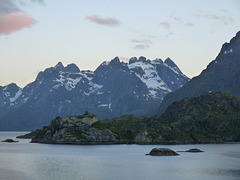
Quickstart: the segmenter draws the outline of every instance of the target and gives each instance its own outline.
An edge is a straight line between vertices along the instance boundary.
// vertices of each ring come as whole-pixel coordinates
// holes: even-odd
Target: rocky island
[[[197,148],[192,148],[194,149],[190,149],[185,152],[190,152],[194,153],[205,152]]]
[[[7,139],[0,142],[6,142],[11,143],[18,142],[20,141],[16,141],[12,139]]]
[[[49,126],[45,126],[41,129],[34,131],[26,135],[33,137],[31,142],[36,143],[72,144],[190,144],[213,143],[222,143],[225,141],[240,141],[240,100],[233,96],[223,93],[215,92],[213,93],[209,93],[193,98],[186,98],[178,102],[173,103],[166,111],[163,115],[159,116],[145,117],[136,117],[132,115],[123,115],[123,116],[111,119],[99,120],[94,115],[87,112],[80,116],[57,117],[53,119]]]
[[[57,144],[115,144],[117,141],[117,135],[112,132],[108,129],[98,129],[91,126],[95,122],[99,121],[95,116],[91,114],[85,113],[84,115],[80,116],[71,116],[63,118],[58,117],[52,121],[50,125],[46,126],[33,137],[31,142]]]
[[[172,150],[168,148],[153,148],[148,155],[147,153],[146,155],[157,156],[175,156],[179,155],[179,154]]]

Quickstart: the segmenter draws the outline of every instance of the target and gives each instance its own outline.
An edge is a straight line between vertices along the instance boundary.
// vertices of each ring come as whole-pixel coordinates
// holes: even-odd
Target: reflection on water
[[[221,153],[221,155],[234,158],[240,158],[240,152],[229,151],[227,152]]]
[[[229,176],[230,177],[236,177],[238,180],[240,177],[240,169],[207,169],[201,168],[203,169],[198,168],[194,167],[196,168],[192,168],[186,169],[188,168],[169,169],[168,173],[185,174],[196,174],[194,175],[198,174],[199,176],[202,175],[211,175],[211,177],[212,179],[212,176],[224,176],[223,179],[225,179]],[[216,177],[218,178],[220,177]]]
[[[197,145],[155,145],[151,146],[137,145],[95,145],[89,146],[85,145],[59,145],[37,144],[29,143],[29,140],[19,139],[20,143],[0,143],[0,179],[36,180],[44,179],[48,180],[87,179],[93,180],[119,179],[157,179],[200,180],[240,180],[240,143],[225,144]],[[145,156],[153,147],[168,147],[176,151],[181,151],[193,148],[200,148],[206,152],[198,154],[182,152],[180,156],[166,157],[159,157]],[[17,132],[0,132],[0,141],[9,138],[13,138],[22,133]]]

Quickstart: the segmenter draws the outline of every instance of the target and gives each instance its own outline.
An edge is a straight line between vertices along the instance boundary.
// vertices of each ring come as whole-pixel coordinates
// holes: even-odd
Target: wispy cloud
[[[26,6],[37,3],[38,4],[42,5],[46,5],[46,4],[44,0],[18,0],[20,5],[22,6]]]
[[[150,48],[151,43],[152,45],[152,40],[150,39],[144,39],[140,40],[132,39],[132,43],[134,43],[134,49],[141,50],[143,50],[147,48]]]
[[[137,43],[151,44],[152,44],[152,40],[148,39],[140,40],[133,39],[132,42]]]
[[[186,25],[190,27],[194,27],[195,25],[192,23],[186,23]]]
[[[139,44],[140,45],[136,45],[134,48],[134,49],[143,50],[147,48],[151,48],[150,47],[149,45]]]
[[[183,20],[179,17],[177,17],[173,15],[171,17],[177,22],[181,23],[182,21]]]
[[[227,24],[234,22],[234,20],[230,17],[227,15],[227,11],[225,11],[221,10],[222,14],[220,15],[209,12],[204,11],[200,10],[196,10],[192,15],[197,18],[203,18],[205,19],[218,21],[224,23],[225,25],[229,25]]]
[[[116,26],[120,25],[120,21],[116,19],[108,17],[109,18],[103,18],[96,15],[92,15],[90,16],[86,16],[86,19],[91,21],[97,24],[107,26],[112,26],[110,27],[115,26]]]
[[[160,26],[162,26],[164,28],[169,29],[170,27],[170,23],[166,21],[162,22],[160,22]]]
[[[38,3],[44,5],[45,4],[44,0],[31,0],[32,3]]]
[[[20,30],[24,28],[30,27],[36,23],[37,21],[31,17],[24,13],[24,12],[17,4],[18,1],[21,5],[21,1],[9,0],[0,0],[0,34],[2,34],[7,35]],[[44,2],[40,0],[39,2]]]
[[[167,38],[173,35],[174,34],[171,29],[171,25],[170,22],[166,21],[162,21],[161,23],[160,21],[160,26],[166,30],[167,34],[165,35]]]
[[[182,25],[190,27],[194,27],[195,25],[193,23],[187,22],[183,19],[185,18],[182,18],[174,14],[171,14],[171,18],[176,22]]]

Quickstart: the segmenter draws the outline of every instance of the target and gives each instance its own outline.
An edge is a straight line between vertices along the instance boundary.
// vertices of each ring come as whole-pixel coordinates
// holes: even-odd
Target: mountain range
[[[240,30],[236,35],[236,36],[231,39],[229,43],[224,43],[219,54],[217,55],[216,59],[209,63],[209,64],[205,70],[203,70],[199,76],[193,78],[181,88],[176,91],[169,93],[164,99],[162,103],[156,113],[161,115],[166,109],[166,108],[174,102],[178,101],[186,97],[193,97],[198,96],[205,93],[219,91],[227,93],[235,96],[240,98]]]
[[[30,83],[23,88],[19,87],[13,83],[6,86],[0,86],[0,130],[31,130],[42,127],[44,125],[48,125],[51,120],[57,116],[79,115],[87,111],[94,113],[100,119],[117,117],[123,114],[133,114],[139,116],[147,114],[158,108],[165,95],[180,88],[189,81],[188,77],[184,75],[174,62],[168,57],[164,62],[161,59],[149,60],[144,57],[137,58],[133,57],[127,62],[121,62],[117,56],[109,62],[105,61],[94,71],[87,71],[81,70],[74,64],[69,64],[65,68],[61,62],[54,66],[46,69],[38,74],[34,82]]]
[[[64,117],[70,115],[77,115],[82,114],[86,111],[93,113],[100,119],[111,118],[126,114],[133,114],[137,116],[148,115],[152,115],[154,110],[158,114],[162,114],[172,103],[179,101],[187,97],[195,97],[207,93],[219,91],[227,93],[240,98],[240,31],[227,43],[223,44],[221,49],[215,60],[209,63],[206,69],[202,71],[200,75],[190,80],[184,75],[173,61],[168,57],[164,62],[160,59],[148,60],[144,57],[137,58],[133,57],[127,62],[120,62],[118,57],[108,62],[104,62],[94,71],[80,71],[78,67],[74,64],[70,64],[64,67],[60,61],[56,66],[48,68],[39,73],[35,81],[20,89],[15,83],[4,87],[0,87],[0,130],[31,130],[49,124],[50,120],[57,116]]]

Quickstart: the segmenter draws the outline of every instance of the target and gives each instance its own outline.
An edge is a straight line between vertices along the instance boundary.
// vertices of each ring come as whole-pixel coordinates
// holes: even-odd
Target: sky
[[[169,57],[177,64],[184,74],[191,78],[200,74],[203,69],[205,69],[209,62],[215,59],[221,48],[222,44],[229,41],[240,29],[240,0],[140,0],[123,0],[119,1],[109,0],[0,0],[0,86],[4,86],[13,82],[22,87],[35,80],[38,73],[49,67],[54,66],[60,61],[66,66],[67,64],[74,63],[82,70],[90,70],[94,71],[103,61],[109,61],[117,56],[123,61],[126,61],[132,57],[137,57],[144,56],[148,59],[153,60],[157,58],[164,60]]]

